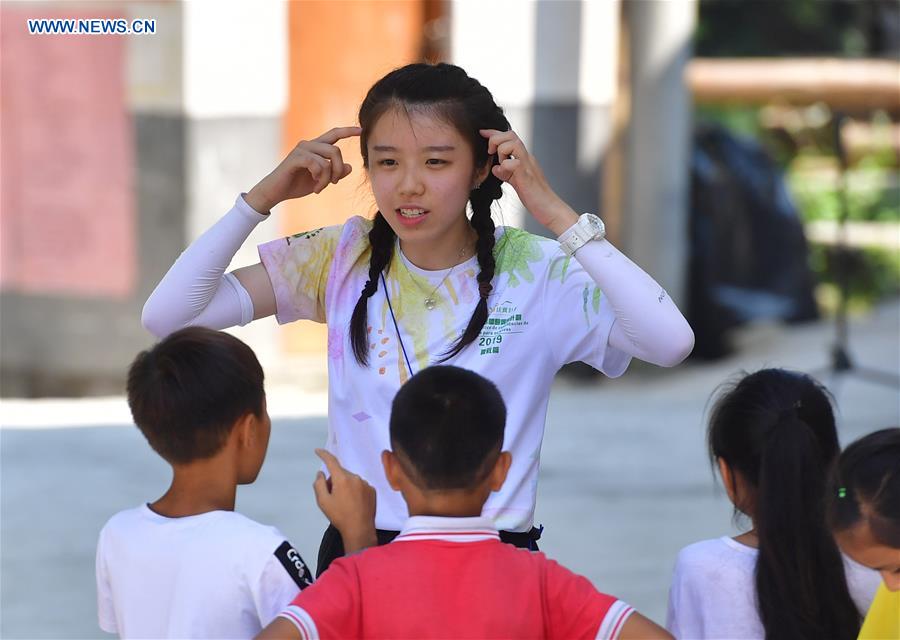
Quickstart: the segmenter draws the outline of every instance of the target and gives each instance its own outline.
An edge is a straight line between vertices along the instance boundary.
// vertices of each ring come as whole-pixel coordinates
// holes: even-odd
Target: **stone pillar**
[[[610,111],[615,92],[615,81],[619,2],[566,1],[513,2],[456,2],[451,7],[451,59],[487,86],[504,110],[514,129],[539,161],[552,186],[577,212],[598,212],[600,205],[601,164],[610,133]],[[523,227],[535,233],[550,234],[526,213],[510,187],[501,202],[504,223]]]
[[[691,0],[625,2],[623,6],[629,34],[631,109],[625,145],[625,163],[626,183],[623,221],[623,250],[656,279],[679,304],[685,303],[688,251],[689,166],[691,142],[691,97],[684,80],[684,71],[691,54],[691,40],[697,17],[697,3]]]
[[[283,122],[288,102],[288,5],[282,0],[253,3],[236,0],[182,3],[183,20],[182,91],[181,110],[184,128],[184,240],[178,252],[210,226],[230,207],[238,193],[248,190],[280,161],[283,150],[282,140]],[[230,331],[251,345],[267,370],[280,357],[279,330],[274,319],[268,318]],[[282,235],[276,215],[259,225],[231,262],[229,270],[258,262],[257,244]],[[171,262],[160,266],[164,274]]]

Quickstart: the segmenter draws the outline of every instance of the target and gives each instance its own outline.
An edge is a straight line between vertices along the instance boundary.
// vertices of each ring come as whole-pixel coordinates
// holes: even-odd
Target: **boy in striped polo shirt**
[[[538,638],[671,638],[667,632],[614,597],[598,592],[587,579],[573,573],[543,555],[502,543],[493,521],[480,515],[489,494],[503,486],[512,456],[502,448],[506,409],[498,390],[491,382],[472,372],[452,366],[434,366],[419,372],[400,389],[393,402],[390,423],[391,451],[382,452],[382,461],[390,486],[403,494],[410,516],[399,536],[392,543],[336,560],[312,586],[301,592],[257,638]]]

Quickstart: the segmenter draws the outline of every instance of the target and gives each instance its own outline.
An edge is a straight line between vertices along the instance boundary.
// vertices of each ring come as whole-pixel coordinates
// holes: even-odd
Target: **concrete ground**
[[[827,349],[833,334],[829,324],[821,323],[798,327],[756,326],[738,334],[739,354],[715,365],[686,364],[672,371],[638,366],[621,379],[578,385],[560,379],[553,390],[543,456],[536,519],[545,526],[541,549],[592,580],[600,589],[617,595],[658,621],[664,622],[669,577],[677,550],[693,541],[734,532],[730,505],[715,481],[704,451],[704,414],[708,397],[719,383],[741,370],[777,365],[813,372],[828,363]],[[78,401],[4,401],[0,434],[0,635],[4,638],[82,638],[103,636],[96,624],[93,561],[97,533],[111,513],[160,496],[169,478],[166,466],[151,452],[130,422],[122,398]],[[324,395],[281,387],[270,390],[270,406],[275,419],[268,459],[256,484],[239,490],[237,508],[252,518],[278,526],[312,564],[325,522],[315,507],[310,486],[318,464],[311,450],[325,441]],[[841,439],[845,443],[871,430],[900,424],[897,389],[871,384],[851,374],[833,387],[838,404]],[[900,373],[900,307],[895,301],[851,325],[851,352],[860,364]]]

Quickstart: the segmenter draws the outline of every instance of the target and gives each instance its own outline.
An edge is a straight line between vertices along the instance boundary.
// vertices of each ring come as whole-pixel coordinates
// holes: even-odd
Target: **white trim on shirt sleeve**
[[[277,615],[286,619],[292,623],[299,631],[303,640],[319,640],[317,628],[311,617],[305,610],[295,605],[289,605]]]
[[[597,640],[617,640],[620,634],[625,622],[634,611],[632,607],[624,602],[617,600],[610,607],[600,624],[596,637]]]

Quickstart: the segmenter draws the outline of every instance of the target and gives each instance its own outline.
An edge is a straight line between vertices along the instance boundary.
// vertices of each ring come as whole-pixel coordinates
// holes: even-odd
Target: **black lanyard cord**
[[[385,295],[388,305],[399,343],[407,365],[410,378],[413,374],[410,362],[399,328],[393,309],[383,271],[382,270],[380,276]]]

